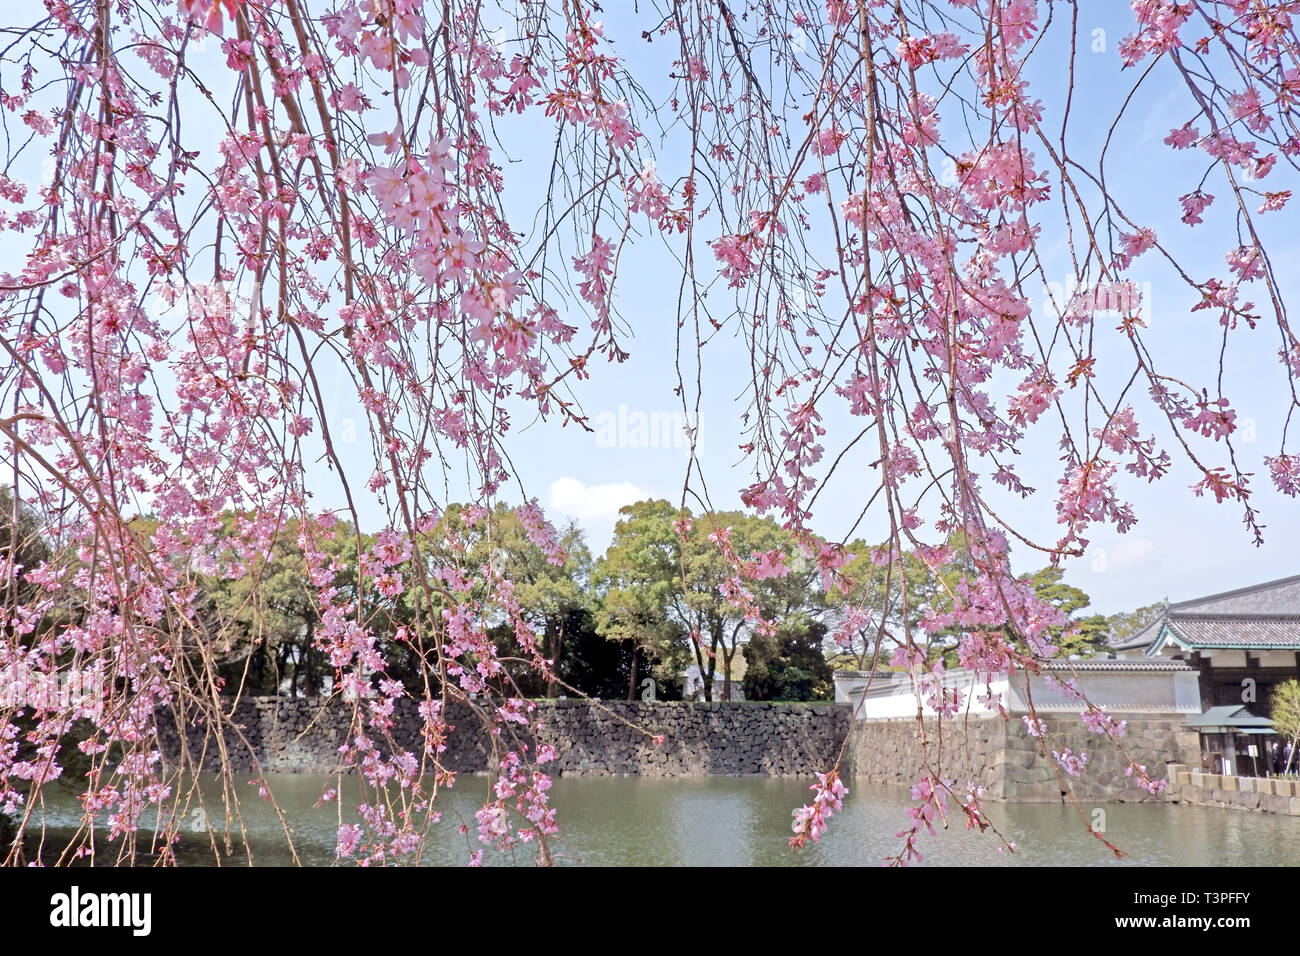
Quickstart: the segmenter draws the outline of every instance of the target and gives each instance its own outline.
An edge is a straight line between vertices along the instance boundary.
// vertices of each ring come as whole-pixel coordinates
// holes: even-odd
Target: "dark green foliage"
[[[623,507],[611,546],[595,566],[599,601],[598,627],[610,639],[633,644],[655,663],[651,672],[661,688],[677,682],[682,671],[691,664],[699,668],[706,700],[726,700],[736,653],[752,633],[752,624],[725,592],[735,570],[711,535],[727,534],[738,560],[751,561],[768,552],[779,555],[789,572],[744,581],[764,618],[779,623],[799,613],[811,615],[823,610],[822,595],[816,584],[816,566],[799,552],[792,534],[773,520],[731,511],[694,515],[663,500],[651,500]]]
[[[745,697],[749,700],[805,701],[830,699],[833,695],[833,671],[823,652],[828,630],[823,622],[797,617],[785,623],[772,635],[755,635],[745,647],[747,669],[744,680]]]
[[[1119,642],[1133,636],[1162,616],[1168,607],[1168,601],[1160,601],[1129,612],[1121,612],[1110,616],[1107,621],[1112,640]]]
[[[1051,604],[1067,616],[1066,626],[1051,629],[1051,641],[1059,647],[1058,657],[1074,656],[1089,657],[1102,648],[1106,641],[1109,631],[1108,621],[1103,615],[1095,614],[1077,618],[1076,613],[1089,606],[1090,598],[1084,591],[1063,582],[1063,569],[1048,566],[1029,577],[1038,597]]]

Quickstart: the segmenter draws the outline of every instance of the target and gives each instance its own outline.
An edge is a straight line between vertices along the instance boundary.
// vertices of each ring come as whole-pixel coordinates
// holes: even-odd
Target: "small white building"
[[[704,701],[704,682],[699,666],[693,663],[684,670],[682,677],[682,691],[683,701]],[[725,698],[735,702],[744,700],[743,682],[744,666],[736,667],[736,663],[742,660],[742,655],[736,655],[733,664],[729,698]],[[712,687],[712,696],[715,701],[724,700],[725,675],[720,668],[714,675]]]
[[[961,713],[973,716],[997,715],[999,703],[1009,715],[1029,713],[1031,699],[1035,711],[1044,714],[1080,713],[1081,704],[1068,688],[1076,687],[1090,702],[1115,714],[1176,714],[1190,716],[1201,714],[1198,671],[1182,661],[1141,659],[1133,660],[1046,661],[1040,674],[1001,676],[987,683],[966,670],[952,670],[943,675],[944,691],[961,691]],[[924,702],[933,685],[930,678],[921,686],[909,672],[879,672],[839,671],[834,676],[836,702],[854,706],[858,720],[916,717],[919,705],[928,717],[936,711]]]

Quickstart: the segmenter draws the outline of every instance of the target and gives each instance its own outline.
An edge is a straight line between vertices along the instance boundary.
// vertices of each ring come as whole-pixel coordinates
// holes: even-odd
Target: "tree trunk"
[[[730,647],[724,642],[722,646],[724,657],[724,700],[730,701],[732,697],[732,664],[737,647],[738,635],[744,622],[740,622],[733,628]]]
[[[292,663],[292,669],[290,682],[289,695],[292,699],[297,697],[297,685],[299,676],[300,666],[296,659],[296,655],[291,655],[289,659]]]
[[[0,813],[0,862],[4,862],[12,850],[12,845],[16,838],[17,830],[10,818],[3,813]]]
[[[698,672],[700,685],[700,689],[703,690],[705,686],[705,669],[701,643],[697,640],[692,641]],[[693,701],[696,693],[694,686],[688,686],[688,698]]]
[[[717,665],[719,649],[723,645],[722,636],[723,623],[720,619],[710,615],[709,626],[710,640],[709,671],[705,682],[706,694],[706,700],[712,701],[712,688],[717,671]]]
[[[554,699],[558,694],[558,687],[555,676],[559,670],[559,660],[563,634],[563,627],[556,628],[553,622],[548,621],[546,631],[546,645],[551,663],[551,671],[547,678],[547,698]]]
[[[631,675],[627,700],[630,702],[635,700],[635,693],[637,682],[639,649],[634,645],[632,651]]]
[[[314,631],[314,621],[309,619],[307,625],[307,632],[305,636],[303,657],[305,669],[304,678],[304,694],[309,697],[315,696],[318,690],[318,686],[314,672],[312,661],[312,647]]]
[[[264,642],[257,642],[252,653],[253,659],[252,669],[254,685],[262,695],[266,693],[266,676],[268,648]]]

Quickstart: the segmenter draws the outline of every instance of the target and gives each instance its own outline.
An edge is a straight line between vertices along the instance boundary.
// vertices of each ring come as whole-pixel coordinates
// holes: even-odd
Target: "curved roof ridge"
[[[1159,636],[1168,617],[1167,608],[1155,619],[1143,627],[1124,638],[1107,645],[1108,649],[1113,651],[1130,650],[1149,647]]]
[[[1043,668],[1051,670],[1114,670],[1118,671],[1131,670],[1159,670],[1174,671],[1193,670],[1196,669],[1180,661],[1142,658],[1127,659],[1086,658],[1081,660],[1053,659],[1041,662]]]
[[[1281,622],[1300,621],[1300,612],[1270,613],[1235,612],[1218,613],[1212,612],[1185,612],[1172,615],[1174,624],[1178,621],[1220,621],[1224,622],[1239,621],[1277,621]]]
[[[1175,611],[1181,607],[1199,604],[1221,599],[1241,596],[1287,584],[1300,583],[1300,574],[1290,576],[1256,584],[1242,587],[1169,604],[1168,611]]]

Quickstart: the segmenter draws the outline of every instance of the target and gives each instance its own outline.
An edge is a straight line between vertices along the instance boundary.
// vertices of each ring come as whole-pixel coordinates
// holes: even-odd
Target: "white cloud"
[[[1115,567],[1126,567],[1142,564],[1148,561],[1154,553],[1156,549],[1153,541],[1143,537],[1122,537],[1113,549],[1110,555],[1110,560]]]
[[[587,485],[576,479],[566,476],[551,483],[549,487],[549,510],[573,518],[583,525],[613,525],[617,520],[619,508],[650,496],[649,493],[630,482],[623,482]]]

